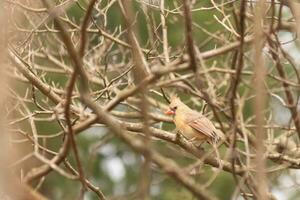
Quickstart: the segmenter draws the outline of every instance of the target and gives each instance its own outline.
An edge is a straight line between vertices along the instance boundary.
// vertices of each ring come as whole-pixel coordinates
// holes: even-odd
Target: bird
[[[212,122],[206,117],[197,111],[193,110],[181,101],[179,97],[173,96],[170,101],[169,108],[165,113],[167,115],[172,115],[176,128],[187,140],[191,142],[197,146],[201,146],[202,143],[207,142],[214,145],[218,143],[223,137],[223,135],[220,130],[216,129]]]

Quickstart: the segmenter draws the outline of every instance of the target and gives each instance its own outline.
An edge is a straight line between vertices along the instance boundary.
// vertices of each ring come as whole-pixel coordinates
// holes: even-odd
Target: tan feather
[[[198,131],[202,134],[206,135],[208,138],[208,140],[215,143],[215,142],[219,141],[220,137],[216,129],[213,124],[209,119],[198,113],[194,113],[193,111],[193,114],[187,115],[186,123],[193,128]]]

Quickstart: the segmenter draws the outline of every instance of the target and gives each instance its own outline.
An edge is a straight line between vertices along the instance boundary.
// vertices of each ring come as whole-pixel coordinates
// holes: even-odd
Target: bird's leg
[[[197,148],[198,150],[199,148],[199,150],[204,152],[205,150],[203,146],[202,148],[202,144],[205,142],[203,141],[202,140],[200,144],[198,138],[195,137],[190,140],[189,141],[193,143]],[[196,142],[198,143],[195,143]]]
[[[175,135],[176,133],[175,137],[175,141],[179,141],[180,139],[181,134],[179,130],[175,130]]]

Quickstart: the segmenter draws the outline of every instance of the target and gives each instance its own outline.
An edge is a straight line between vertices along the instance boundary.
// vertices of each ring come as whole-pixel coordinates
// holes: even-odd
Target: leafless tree
[[[4,0],[2,4],[9,13],[6,17],[9,27],[5,31],[7,43],[3,49],[7,50],[8,66],[2,74],[10,78],[9,84],[3,84],[7,90],[7,99],[3,110],[8,126],[10,145],[21,150],[8,165],[18,179],[38,190],[52,171],[57,175],[81,184],[78,198],[82,199],[87,191],[92,191],[101,199],[113,199],[112,194],[106,194],[99,185],[93,183],[83,162],[88,156],[81,154],[78,137],[92,127],[106,127],[104,136],[93,144],[94,152],[113,138],[118,138],[134,152],[143,157],[143,163],[140,167],[140,181],[135,192],[135,199],[150,199],[150,187],[154,183],[153,171],[159,171],[161,176],[166,175],[188,190],[197,199],[219,199],[210,189],[223,172],[229,172],[235,180],[235,189],[231,199],[277,199],[272,193],[272,183],[282,172],[300,168],[300,150],[298,146],[300,137],[299,98],[300,79],[298,53],[298,35],[300,31],[300,3],[294,1],[256,0],[201,1],[191,0],[161,1],[137,0],[92,0],[88,1],[64,0],[51,1],[47,0]],[[218,146],[221,161],[216,157],[212,146],[204,144],[204,148],[197,147],[171,127],[173,119],[163,114],[168,107],[167,98],[175,93],[194,109],[203,112],[226,137]],[[212,171],[207,179],[195,179],[203,174],[203,169]],[[163,143],[171,152],[167,153],[158,146],[158,142]],[[191,164],[183,165],[178,161],[187,157]],[[70,156],[75,162],[69,162]]]

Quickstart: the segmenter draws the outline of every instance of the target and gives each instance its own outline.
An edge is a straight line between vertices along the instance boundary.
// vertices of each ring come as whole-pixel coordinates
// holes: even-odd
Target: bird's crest
[[[174,93],[171,97],[171,102],[180,101],[181,102],[180,98],[175,94]]]

